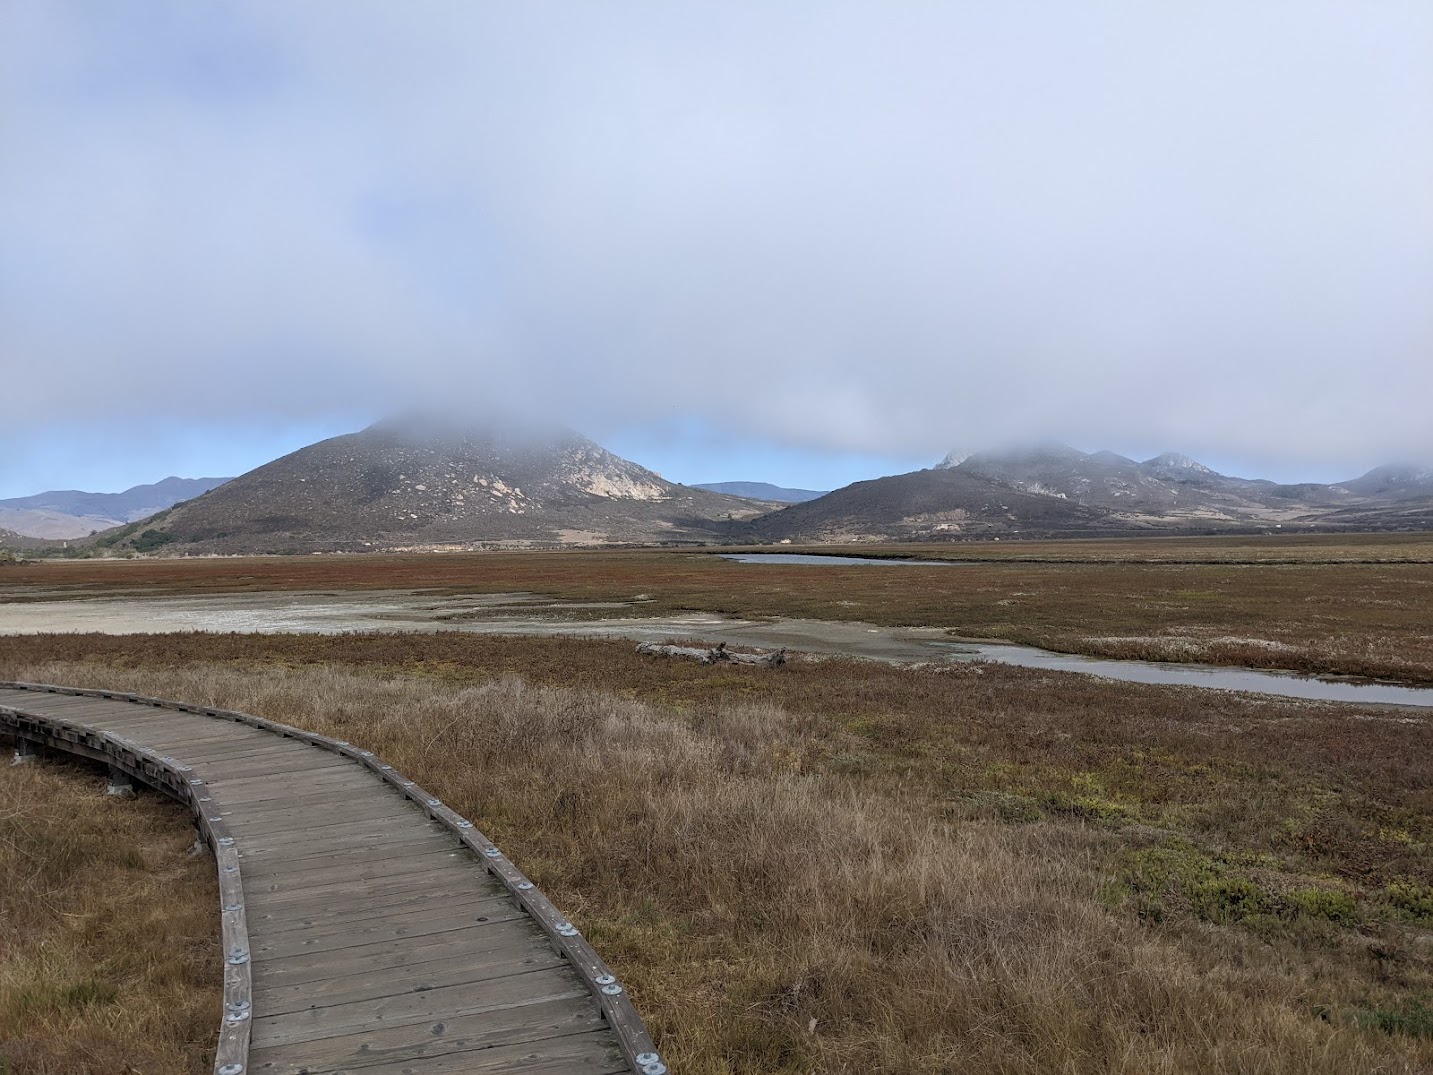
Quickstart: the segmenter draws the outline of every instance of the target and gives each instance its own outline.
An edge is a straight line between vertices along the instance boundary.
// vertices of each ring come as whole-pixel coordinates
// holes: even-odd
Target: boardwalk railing
[[[130,734],[104,728],[103,714],[71,715],[39,697],[43,695],[112,701],[130,706],[183,713],[257,729],[327,751],[353,762],[403,796],[471,852],[517,906],[538,925],[556,951],[580,977],[620,1049],[627,1070],[644,1075],[665,1075],[667,1069],[621,983],[579,931],[473,823],[367,750],[349,743],[244,713],[123,693],[14,682],[0,682],[0,729],[24,744],[38,744],[99,762],[172,796],[192,809],[198,831],[213,850],[218,870],[225,964],[224,1013],[216,1050],[215,1075],[243,1075],[250,1071],[251,1030],[256,1012],[252,973],[248,902],[243,879],[244,847],[230,829],[238,814],[217,808],[208,778],[183,756],[184,748],[170,746],[165,754]],[[301,770],[290,770],[293,786],[303,789],[307,779]],[[111,722],[118,727],[135,721],[121,712]],[[35,703],[25,705],[26,696],[35,695]]]

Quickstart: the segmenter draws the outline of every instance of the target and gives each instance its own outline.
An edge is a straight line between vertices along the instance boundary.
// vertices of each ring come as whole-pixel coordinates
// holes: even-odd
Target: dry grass
[[[901,669],[846,662],[800,663],[775,672],[640,660],[627,645],[545,640],[375,637],[338,639],[175,636],[163,639],[15,639],[0,674],[123,688],[246,709],[367,744],[474,818],[575,918],[626,979],[676,1070],[698,1073],[851,1072],[985,1073],[1412,1072],[1433,1069],[1432,727],[1428,719],[1137,687],[1010,669]]]
[[[701,610],[755,618],[791,617],[944,627],[959,635],[1020,642],[1070,652],[1354,675],[1433,685],[1433,634],[1427,627],[1433,600],[1433,543],[1423,534],[1240,539],[1236,538],[858,548],[850,551],[970,558],[981,562],[958,566],[882,568],[736,564],[702,552],[640,550],[39,563],[10,568],[1,581],[10,600],[56,595],[392,589],[471,593],[527,591],[580,601],[618,601],[649,594],[632,614]]]
[[[209,1071],[221,1009],[222,962],[217,887],[210,857],[185,854],[195,835],[187,811],[153,793],[142,793],[137,801],[121,802],[103,797],[104,777],[93,770],[50,760],[26,766],[0,768],[0,1071],[10,1075],[174,1075]]]

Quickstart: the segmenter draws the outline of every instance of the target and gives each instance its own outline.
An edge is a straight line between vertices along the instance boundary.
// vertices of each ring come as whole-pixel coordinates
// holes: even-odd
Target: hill
[[[45,543],[41,541],[15,532],[7,529],[0,529],[0,563],[9,562],[28,553],[43,551]]]
[[[48,491],[30,496],[0,500],[0,526],[21,535],[40,539],[61,540],[74,539],[146,518],[175,504],[201,494],[226,482],[228,478],[204,478],[188,479],[170,476],[157,483],[138,485],[118,493],[96,493],[73,490]]]
[[[249,472],[126,533],[108,547],[143,551],[240,553],[338,551],[502,544],[547,545],[712,540],[731,520],[751,517],[770,505],[677,485],[569,430],[534,431],[492,426],[475,428],[417,418],[376,424],[362,431],[318,442]]]
[[[859,482],[805,503],[793,505],[754,520],[742,529],[749,538],[756,541],[833,542],[872,540],[919,540],[997,536],[1015,532],[1085,534],[1102,531],[1106,513],[1055,497],[1023,492],[952,469],[933,469]]]
[[[735,482],[708,483],[698,484],[692,487],[711,492],[757,500],[781,503],[802,503],[826,495],[826,491],[822,491],[781,487],[763,482],[734,481]]]
[[[1433,472],[1410,466],[1384,466],[1344,483],[1288,485],[1224,475],[1184,455],[1168,453],[1140,462],[1109,452],[1085,453],[1062,444],[1045,444],[1011,451],[951,455],[933,469],[857,483],[817,499],[758,518],[743,528],[750,541],[795,541],[921,540],[1018,534],[1030,537],[1141,533],[1184,533],[1256,528],[1405,530],[1433,528]]]

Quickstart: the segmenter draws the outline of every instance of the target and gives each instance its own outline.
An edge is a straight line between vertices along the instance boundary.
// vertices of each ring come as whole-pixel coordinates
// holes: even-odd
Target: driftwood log
[[[686,647],[648,642],[642,642],[636,648],[637,652],[644,655],[694,660],[707,664],[729,663],[773,667],[786,664],[785,649],[762,653],[735,653],[727,650],[725,642],[719,643],[713,648]]]

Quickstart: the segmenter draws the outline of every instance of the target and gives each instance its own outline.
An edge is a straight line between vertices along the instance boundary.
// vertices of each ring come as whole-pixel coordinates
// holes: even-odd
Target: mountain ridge
[[[357,432],[323,440],[265,464],[167,512],[123,539],[121,546],[145,551],[241,553],[471,547],[494,544],[539,545],[715,541],[729,521],[753,516],[770,506],[672,483],[571,430],[556,427],[540,430],[407,419],[381,421]]]
[[[1170,451],[1141,462],[1108,451],[1084,452],[1055,441],[1003,450],[972,453],[952,452],[932,468],[855,484],[821,498],[755,519],[744,528],[754,541],[942,540],[1012,535],[1055,536],[1217,532],[1239,529],[1433,529],[1433,470],[1409,465],[1385,465],[1344,483],[1287,485],[1224,475],[1186,455]]]
[[[791,492],[765,483],[722,483],[718,488],[765,493],[761,500],[674,483],[570,430],[433,422],[410,417],[310,444],[149,518],[77,543],[100,551],[177,554],[303,552],[584,545],[921,540],[1232,532],[1265,529],[1433,529],[1433,471],[1403,464],[1382,466],[1347,482],[1287,484],[1224,475],[1186,455],[1169,451],[1140,462],[1110,451],[1085,452],[1054,441],[1023,448],[950,455],[934,468],[874,479],[778,507],[770,492]]]
[[[184,500],[197,496],[230,480],[226,478],[184,478],[169,476],[158,482],[138,485],[117,493],[96,493],[77,490],[52,490],[26,496],[0,500],[0,527],[25,537],[54,540],[75,539],[149,517]]]

